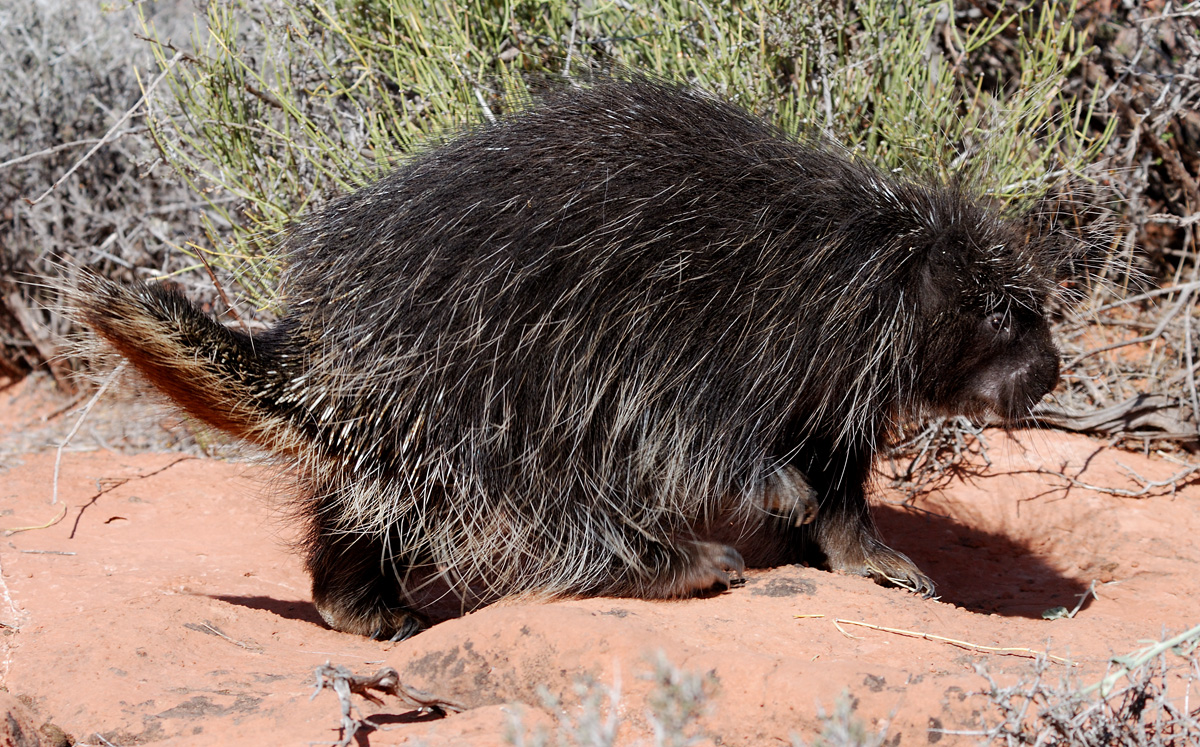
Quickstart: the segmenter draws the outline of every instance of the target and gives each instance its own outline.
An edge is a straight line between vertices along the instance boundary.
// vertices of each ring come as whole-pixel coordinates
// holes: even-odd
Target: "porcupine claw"
[[[721,570],[722,577],[710,588],[721,590],[744,585],[746,581],[744,574],[745,564],[744,560],[739,552],[731,546],[716,544],[717,554],[713,559]]]
[[[875,537],[873,528],[857,521],[841,525],[829,520],[823,527],[818,519],[818,526],[826,532],[822,549],[825,554],[825,561],[822,565],[829,570],[867,577],[882,585],[903,588],[928,598],[935,595],[935,583],[927,576],[904,554],[892,549]]]
[[[888,547],[879,541],[872,539],[861,572],[881,584],[903,588],[927,598],[932,598],[935,594],[935,584],[931,579],[919,570],[915,564],[905,555]]]
[[[400,621],[394,632],[387,640],[391,642],[396,642],[405,640],[418,633],[428,625],[415,614],[409,613]],[[381,635],[371,636],[378,640],[384,637]]]

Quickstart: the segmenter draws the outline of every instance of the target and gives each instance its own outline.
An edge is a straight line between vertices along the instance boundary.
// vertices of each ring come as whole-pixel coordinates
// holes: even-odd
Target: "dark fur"
[[[83,312],[91,325],[188,412],[293,460],[310,529],[307,551],[317,605],[332,627],[369,635],[403,637],[420,628],[421,589],[439,579],[470,605],[521,592],[668,597],[730,584],[743,565],[805,561],[930,593],[933,585],[907,558],[883,545],[872,528],[864,493],[873,457],[904,418],[923,413],[1022,415],[1056,384],[1059,366],[1043,311],[1060,262],[1059,252],[958,189],[893,179],[817,144],[793,140],[739,110],[700,93],[637,79],[551,92],[534,109],[459,136],[304,222],[289,238],[285,315],[275,328],[253,339],[221,327],[173,294],[155,286],[126,289],[97,281],[83,292]]]

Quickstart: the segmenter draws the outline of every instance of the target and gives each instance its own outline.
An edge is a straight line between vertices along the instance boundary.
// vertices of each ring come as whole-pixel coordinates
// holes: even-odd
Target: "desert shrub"
[[[960,179],[1016,210],[1033,210],[1089,245],[1095,282],[1074,289],[1087,301],[1081,314],[1065,308],[1058,325],[1066,356],[1066,387],[1037,421],[1078,430],[1195,440],[1196,393],[1192,363],[1189,296],[1177,304],[1150,372],[1124,357],[1093,352],[1114,340],[1110,329],[1091,336],[1098,322],[1123,324],[1127,311],[1103,318],[1137,277],[1177,282],[1181,267],[1197,264],[1181,255],[1168,280],[1135,249],[1145,226],[1118,223],[1121,194],[1140,194],[1105,168],[1114,159],[1145,151],[1136,132],[1169,126],[1195,98],[1183,83],[1161,73],[1161,59],[1139,46],[1099,52],[1090,38],[1113,36],[1113,16],[1078,16],[1074,3],[816,2],[761,0],[738,4],[667,0],[657,3],[529,1],[460,3],[408,0],[276,0],[265,4],[230,0],[209,4],[205,34],[171,72],[171,95],[157,101],[149,120],[166,159],[198,194],[209,195],[229,235],[210,233],[204,250],[235,277],[255,308],[273,308],[277,266],[271,250],[294,218],[377,177],[414,151],[458,129],[503,116],[564,75],[581,80],[597,70],[635,70],[699,85],[777,122],[788,131],[820,130],[862,157],[908,175]],[[1156,381],[1170,382],[1169,397],[1131,416],[1124,412],[1097,425],[1080,414],[1156,391]],[[1175,103],[1132,125],[1114,104],[1136,80],[1143,99]],[[1170,27],[1181,20],[1169,14],[1157,20],[1129,17],[1146,49],[1162,38],[1177,38],[1178,51],[1192,49]],[[938,444],[957,444],[971,436],[952,422],[932,431]],[[896,479],[907,485],[924,486],[939,470],[919,465]],[[923,442],[914,449],[957,465],[961,455]],[[178,50],[159,46],[160,65],[167,65]],[[1153,61],[1157,70],[1137,75],[1139,60]],[[1134,312],[1161,313],[1152,303]]]
[[[138,24],[135,10],[105,10],[100,3],[69,0],[33,0],[0,4],[0,164],[0,383],[18,378],[34,367],[54,362],[56,375],[65,382],[66,365],[54,358],[70,324],[61,313],[61,295],[41,282],[69,271],[72,265],[89,264],[117,277],[169,272],[193,261],[172,250],[198,231],[197,207],[204,204],[162,169],[143,174],[138,164],[154,151],[144,122],[136,116],[109,133],[141,95],[139,77],[149,74],[155,63],[149,49],[131,37]],[[166,31],[190,21],[190,7],[161,2],[149,8]],[[108,132],[111,138],[46,197],[37,199]]]
[[[542,709],[557,716],[557,723],[553,731],[544,727],[531,728],[526,725],[519,710],[511,711],[504,740],[515,747],[609,747],[629,741],[621,739],[622,726],[627,720],[628,703],[623,709],[619,676],[611,686],[584,676],[574,684],[573,703],[569,704],[547,692],[542,693]],[[703,673],[684,670],[671,663],[661,651],[652,657],[650,670],[642,673],[639,678],[652,682],[652,688],[646,699],[643,717],[652,735],[646,747],[688,747],[715,736],[705,732],[699,720],[711,709],[711,702],[719,689],[719,681],[714,672]]]
[[[977,666],[988,685],[982,693],[989,703],[980,713],[984,728],[978,731],[959,731],[958,735],[978,737],[985,743],[1013,746],[1035,744],[1050,747],[1181,747],[1200,743],[1200,708],[1191,705],[1189,696],[1200,676],[1200,662],[1196,654],[1200,631],[1200,626],[1144,649],[1112,660],[1109,673],[1098,683],[1086,684],[1073,676],[1051,677],[1045,659],[1036,663],[1031,674],[1014,685],[1002,686],[984,665]]]
[[[1133,5],[1013,2],[749,0],[743,3],[668,0],[652,3],[507,0],[211,0],[187,35],[180,21],[186,6],[138,5],[150,44],[130,45],[134,10],[102,11],[97,4],[39,0],[0,11],[1,61],[13,70],[0,122],[17,134],[0,154],[3,257],[0,271],[7,284],[0,316],[0,376],[14,377],[54,356],[56,338],[67,330],[55,291],[14,284],[15,277],[57,275],[84,266],[127,279],[140,274],[171,276],[201,301],[212,302],[218,285],[231,287],[244,315],[275,308],[277,263],[272,251],[292,220],[373,179],[428,143],[524,106],[538,88],[603,70],[636,70],[701,86],[794,130],[821,130],[863,157],[903,173],[961,179],[1016,209],[1036,209],[1094,244],[1098,282],[1080,289],[1084,314],[1065,312],[1059,324],[1067,385],[1038,419],[1059,427],[1195,442],[1200,399],[1195,380],[1194,294],[1200,287],[1195,241],[1196,174],[1200,160],[1200,52],[1194,7],[1156,11]],[[139,97],[141,83],[165,70],[166,79],[124,128],[46,199],[32,207],[21,201],[49,185]],[[966,432],[951,424],[914,448],[935,457],[933,464],[956,464]],[[1079,413],[1115,406],[1116,414],[1098,425]],[[909,466],[897,480],[922,485],[921,469]],[[1154,342],[1145,355],[1126,355],[1130,346]],[[1167,395],[1149,404],[1135,397],[1149,393]]]

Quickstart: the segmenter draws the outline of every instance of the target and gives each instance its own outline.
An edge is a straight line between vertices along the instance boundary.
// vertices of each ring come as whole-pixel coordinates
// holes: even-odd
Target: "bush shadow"
[[[1084,581],[1064,575],[1025,543],[1003,534],[978,529],[944,516],[909,507],[885,504],[872,507],[885,543],[910,557],[936,583],[936,595],[943,601],[974,612],[1038,619],[1045,610],[1060,606],[1073,610],[1089,587]]]

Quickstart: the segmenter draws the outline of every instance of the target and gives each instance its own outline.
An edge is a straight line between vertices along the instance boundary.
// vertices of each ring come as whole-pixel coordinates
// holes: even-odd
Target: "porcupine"
[[[85,321],[188,414],[282,457],[296,476],[315,605],[334,629],[383,638],[406,638],[426,625],[420,591],[436,578],[472,605],[520,594],[673,597],[728,588],[745,568],[802,561],[930,594],[934,585],[906,556],[884,545],[872,523],[865,496],[872,459],[906,418],[929,413],[1020,416],[1056,385],[1059,367],[1045,312],[1064,260],[1060,249],[959,186],[892,177],[813,138],[792,137],[710,94],[636,77],[551,90],[529,109],[459,134],[297,225],[284,242],[283,312],[276,326],[253,337],[218,323],[171,289],[89,280],[80,295]]]

